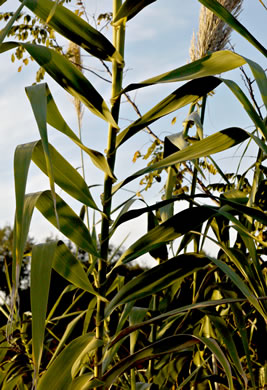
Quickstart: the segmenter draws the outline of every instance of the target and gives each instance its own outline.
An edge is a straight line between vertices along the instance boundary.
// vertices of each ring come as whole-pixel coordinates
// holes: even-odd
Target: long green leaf
[[[64,190],[73,197],[89,207],[98,210],[98,208],[93,199],[86,183],[80,174],[74,169],[70,163],[61,156],[53,146],[49,144],[49,151],[51,164],[53,167],[54,178],[56,183]],[[33,147],[32,159],[37,166],[47,175],[46,165],[42,143],[39,141],[30,144],[26,144],[26,147]]]
[[[57,244],[55,241],[43,244],[37,245],[33,247],[31,265],[31,300],[32,322],[32,346],[33,352],[34,374],[34,382],[37,382],[43,348],[45,328],[45,323],[48,299],[53,258]]]
[[[18,282],[25,244],[27,239],[29,228],[29,223],[25,224],[24,207],[25,193],[26,189],[26,185],[28,174],[31,158],[31,153],[30,151],[26,153],[22,145],[18,145],[15,151],[14,158],[14,168],[15,190],[16,208],[14,228],[13,249],[13,257],[12,276],[12,280],[14,288],[18,287]],[[31,219],[32,210],[30,217]]]
[[[157,0],[126,0],[121,6],[118,11],[118,12],[115,16],[114,21],[113,19],[113,24],[119,24],[117,23],[121,21],[121,19],[126,19],[127,21],[131,19],[136,15],[144,8],[150,4],[156,1]]]
[[[133,123],[124,130],[118,135],[117,139],[116,148],[122,144],[128,139],[134,135],[139,131],[154,122],[158,119],[174,111],[191,103],[196,103],[199,98],[206,95],[213,90],[219,85],[221,84],[221,80],[217,78],[211,76],[209,77],[204,77],[200,78],[190,81],[181,87],[177,89],[171,94],[169,95],[140,118]]]
[[[121,288],[106,308],[105,315],[107,318],[117,306],[135,300],[150,296],[165,288],[166,288],[179,279],[182,279],[196,271],[204,268],[211,262],[204,255],[190,254],[184,254],[166,261],[141,274],[133,279]]]
[[[54,50],[43,46],[26,43],[7,42],[0,45],[0,53],[13,49],[19,46],[25,48],[28,52],[40,66],[44,68],[47,73],[62,87],[74,97],[79,99],[84,105],[96,115],[110,123],[113,127],[118,128],[118,126],[114,120],[104,100],[82,73],[81,71],[63,56]]]
[[[44,84],[40,84],[26,88],[26,93],[30,101],[37,124],[42,141],[42,144],[46,169],[46,173],[49,178],[51,193],[53,198],[55,213],[56,218],[58,219],[56,207],[56,199],[54,177],[54,172],[53,174],[54,167],[51,160],[49,145],[48,141],[47,122],[46,118],[47,114],[47,103],[43,96],[45,96],[46,90]],[[56,222],[59,224],[59,221]]]
[[[246,39],[254,46],[266,57],[267,57],[267,51],[263,45],[255,39],[255,38],[237,19],[225,8],[216,0],[197,0],[209,9],[216,15],[225,22],[233,29]]]
[[[120,258],[116,264],[116,267],[122,263],[126,263],[138,257],[147,252],[160,246],[181,236],[189,231],[194,229],[216,214],[216,209],[208,206],[199,206],[192,208],[186,209],[170,218],[158,226],[157,226],[139,239],[133,244],[130,247]]]
[[[214,339],[211,338],[199,337],[192,335],[185,334],[183,335],[177,335],[165,338],[150,345],[122,360],[107,372],[101,379],[107,388],[113,384],[114,382],[125,370],[135,366],[147,360],[150,360],[165,354],[178,352],[191,347],[197,344],[202,343],[207,346],[209,350],[213,353],[224,369],[228,380],[230,390],[234,390],[230,365],[221,349]],[[91,381],[86,389],[92,388]]]
[[[124,89],[122,93],[152,85],[161,83],[165,83],[183,81],[195,79],[204,77],[209,76],[214,76],[231,70],[241,66],[245,64],[246,60],[245,58],[231,51],[225,50],[227,51],[220,51],[209,54],[204,57],[200,59],[183,66],[159,75],[148,79],[138,83],[131,84]]]
[[[124,338],[131,333],[146,326],[160,322],[170,318],[179,316],[179,314],[193,310],[199,310],[206,309],[210,307],[246,301],[246,298],[228,298],[224,299],[208,301],[200,302],[184,306],[174,310],[164,313],[138,324],[124,329],[118,334],[116,336],[109,345],[109,349],[110,348],[119,341]]]
[[[208,317],[213,323],[220,336],[222,341],[225,345],[230,356],[233,362],[236,369],[243,379],[245,384],[245,388],[247,388],[247,384],[248,380],[246,376],[243,368],[241,364],[239,354],[238,356],[238,351],[231,332],[227,326],[227,325],[223,318],[208,313]]]
[[[65,348],[51,365],[47,371],[43,375],[37,387],[37,390],[45,390],[49,389],[66,390],[73,380],[72,375],[72,371],[76,364],[80,362],[83,357],[88,353],[93,351],[97,348],[102,345],[102,341],[96,339],[94,334],[88,332],[87,334],[80,336],[75,339]]]
[[[220,260],[215,258],[209,257],[215,265],[223,271],[243,294],[251,304],[253,306],[254,306],[263,317],[266,321],[267,315],[263,310],[257,299],[238,274],[231,268],[226,264]]]
[[[55,5],[54,1],[46,0],[26,0],[25,4],[32,12],[43,20],[56,31],[71,41],[82,47],[86,51],[94,56],[103,60],[110,60],[108,61],[116,60],[118,63],[123,64],[123,60],[121,56],[107,38],[81,18],[60,4]],[[54,13],[51,13],[52,9]]]
[[[232,80],[222,79],[222,80],[238,99],[244,108],[246,112],[254,123],[257,129],[258,128],[259,129],[262,135],[266,140],[267,138],[267,130],[266,126],[259,116],[251,103],[239,86],[233,81]]]
[[[210,350],[215,356],[216,358],[222,366],[226,374],[228,381],[229,388],[230,390],[234,390],[231,368],[231,367],[223,352],[219,346],[216,341],[211,338],[202,337],[198,336],[194,336],[198,339],[204,343]]]
[[[123,186],[135,179],[148,173],[159,169],[163,169],[168,167],[179,163],[185,161],[208,156],[212,154],[220,152],[230,148],[244,141],[249,137],[248,133],[240,128],[234,127],[233,128],[229,128],[216,133],[204,139],[199,141],[180,151],[176,152],[169,156],[156,163],[136,172],[132,175],[129,176],[123,181],[114,186],[113,193]]]
[[[100,379],[105,383],[105,387],[109,388],[114,382],[124,371],[141,363],[148,360],[153,359],[159,356],[169,353],[181,351],[185,349],[189,348],[200,342],[195,336],[187,335],[177,335],[175,336],[169,337],[156,342],[131,355],[130,355],[122,360],[114,366],[106,373]],[[93,388],[93,382],[89,381],[87,389]]]
[[[115,178],[103,154],[95,150],[89,148],[84,145],[76,135],[70,128],[60,113],[58,109],[47,84],[46,83],[47,103],[47,123],[56,129],[60,132],[66,135],[77,145],[85,152],[88,154],[92,161],[95,166],[100,169],[114,179]]]
[[[67,204],[62,198],[56,195],[56,204],[60,226],[60,232],[76,244],[80,248],[98,257],[99,256],[88,230],[82,221],[78,216]],[[35,207],[43,214],[45,218],[57,228],[57,223],[53,209],[53,201],[50,191],[37,192],[39,193],[28,194],[25,199],[25,203],[24,222],[28,227],[31,217],[34,207]]]
[[[264,70],[260,65],[255,62],[251,60],[246,58],[246,61],[251,69],[252,72],[256,82],[259,88],[261,95],[262,98],[266,108],[267,108],[267,79],[266,74]]]
[[[222,204],[227,204],[231,206],[232,210],[234,210],[244,215],[250,216],[264,225],[267,225],[267,217],[265,213],[259,209],[258,209],[254,207],[249,207],[244,205],[233,199],[230,199],[223,196],[220,197]]]
[[[74,256],[66,245],[61,241],[59,241],[56,248],[53,260],[53,267],[60,275],[71,283],[75,286],[96,296],[101,297],[94,289],[88,278],[88,277],[80,261]],[[101,299],[105,300],[104,298]]]

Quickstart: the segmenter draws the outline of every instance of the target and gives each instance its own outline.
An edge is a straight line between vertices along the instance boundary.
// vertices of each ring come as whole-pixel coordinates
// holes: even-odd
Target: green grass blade
[[[227,325],[223,318],[208,313],[208,316],[210,320],[211,320],[219,334],[222,341],[226,348],[237,371],[243,379],[245,386],[246,389],[248,380],[246,376],[243,368],[241,364],[239,354],[238,356],[238,351],[231,332],[227,326]]]
[[[208,309],[206,308],[222,305],[246,301],[248,299],[242,298],[229,298],[225,299],[215,300],[195,303],[178,308],[168,312],[164,313],[138,324],[124,329],[118,334],[116,336],[109,345],[109,349],[120,340],[136,330],[152,324],[153,324],[175,317],[179,316],[179,314],[188,312],[191,310],[197,310]]]
[[[66,135],[78,146],[85,152],[89,155],[94,165],[99,169],[100,169],[114,179],[115,178],[108,164],[106,159],[103,154],[95,150],[89,148],[84,145],[76,135],[70,128],[60,113],[47,84],[46,83],[47,103],[47,123],[56,129],[60,132]]]
[[[30,101],[32,108],[37,124],[42,141],[42,144],[44,156],[47,175],[49,178],[51,192],[53,199],[54,205],[55,215],[57,219],[57,224],[59,224],[57,212],[56,207],[56,198],[54,176],[53,170],[54,168],[51,159],[49,146],[48,142],[47,123],[46,117],[47,115],[47,104],[46,99],[43,99],[46,93],[45,86],[44,84],[39,84],[26,88],[26,93]]]
[[[216,358],[222,366],[226,374],[228,381],[229,388],[230,390],[234,390],[231,368],[231,367],[228,361],[223,352],[219,346],[216,341],[211,338],[202,337],[198,336],[193,336],[197,339],[203,342],[210,350],[215,356]]]
[[[266,108],[267,108],[267,78],[264,70],[260,65],[255,62],[251,60],[246,58],[246,61],[251,69],[252,72],[257,84],[261,94],[261,96]]]
[[[24,145],[18,145],[15,151],[14,158],[14,168],[15,190],[16,208],[14,228],[13,251],[12,281],[15,289],[17,288],[20,269],[23,257],[24,249],[28,234],[30,220],[28,220],[28,223],[25,223],[25,196],[26,186],[32,151],[31,148],[25,149]],[[32,210],[31,209],[30,216],[31,220]]]
[[[59,186],[74,198],[78,200],[89,207],[99,211],[98,207],[94,201],[86,183],[82,177],[78,172],[70,163],[61,156],[53,146],[49,144],[49,151],[51,164],[53,167],[54,179],[57,185]],[[32,159],[37,166],[47,175],[48,175],[44,153],[42,143],[39,141],[34,143],[35,144],[33,150]]]
[[[254,46],[266,57],[267,57],[267,51],[261,43],[257,41],[254,37],[236,18],[216,0],[197,0],[209,9],[216,15],[225,22],[234,30],[236,31],[242,36],[246,39]]]
[[[171,285],[179,279],[182,279],[196,271],[205,268],[211,261],[204,256],[195,254],[184,254],[166,261],[139,275],[133,279],[121,288],[106,308],[105,315],[106,317],[110,315],[113,310],[119,305],[127,303],[134,300],[140,299],[153,294]]]
[[[138,83],[131,84],[124,89],[121,93],[127,92],[148,86],[161,83],[165,83],[183,81],[195,79],[204,77],[209,76],[214,76],[231,70],[241,66],[245,64],[246,59],[239,55],[231,51],[225,50],[227,51],[220,51],[209,54],[202,58],[198,60],[178,68],[159,75]]]
[[[221,84],[221,80],[217,78],[211,76],[209,77],[205,77],[190,81],[181,87],[177,89],[171,94],[169,95],[140,118],[133,123],[124,130],[118,135],[117,139],[116,148],[122,144],[138,132],[160,118],[171,113],[172,112],[191,103],[196,103],[199,99],[201,97],[206,95],[217,87]]]
[[[257,129],[259,129],[262,135],[266,140],[267,138],[267,130],[266,126],[259,116],[251,103],[239,86],[233,81],[232,80],[222,79],[222,80],[238,99],[251,119],[255,125]]]
[[[69,40],[75,43],[92,55],[103,60],[110,60],[108,61],[116,60],[118,63],[123,64],[123,60],[121,56],[107,38],[80,17],[63,6],[58,3],[55,8],[55,2],[48,0],[26,0],[25,4],[31,11],[45,22],[56,31]]]
[[[40,66],[44,68],[47,73],[62,87],[74,97],[78,99],[90,110],[96,115],[103,119],[112,125],[113,127],[118,128],[118,127],[107,106],[104,100],[84,75],[69,61],[63,56],[51,49],[44,46],[37,45],[26,43],[7,42],[0,45],[0,53],[10,50],[19,46],[25,48],[28,52]]]
[[[103,341],[95,339],[95,335],[89,333],[78,337],[71,342],[59,355],[54,361],[49,368],[44,374],[41,379],[37,387],[37,390],[45,390],[49,389],[66,390],[71,383],[73,379],[73,370],[77,364],[79,365],[83,357],[87,354],[93,351],[101,345]]]
[[[189,335],[178,335],[166,338],[165,338],[152,344],[133,354],[125,358],[115,365],[105,374],[100,379],[105,383],[105,387],[109,388],[116,379],[118,377],[126,370],[139,364],[145,361],[150,360],[162,355],[170,353],[175,352],[181,351],[191,347],[200,342],[198,339],[193,336]],[[88,386],[88,389],[92,388],[91,382],[89,382],[90,386]]]
[[[88,230],[83,222],[78,216],[59,195],[56,195],[56,204],[60,226],[60,232],[63,234],[73,242],[80,248],[98,257],[99,256]],[[43,214],[45,218],[57,228],[57,222],[53,210],[53,203],[52,196],[50,191],[37,192],[39,193],[28,194],[26,197],[27,206],[29,210],[25,214],[24,223],[28,223],[26,218],[30,219],[34,206]]]
[[[118,11],[118,12],[115,16],[114,21],[113,19],[113,24],[119,24],[121,21],[121,19],[124,19],[128,21],[134,17],[136,15],[144,8],[150,4],[156,1],[157,0],[137,0],[139,1],[133,0],[126,0],[121,6]]]
[[[207,206],[199,206],[192,208],[186,209],[170,218],[158,226],[157,226],[139,239],[133,244],[130,247],[120,258],[116,264],[116,266],[122,263],[126,263],[160,246],[164,243],[167,243],[177,238],[194,229],[216,214],[216,210]]]
[[[61,241],[59,241],[55,251],[54,258],[52,266],[61,276],[77,287],[92,294],[101,297],[94,289],[88,278],[88,277],[80,261],[74,256],[66,245]]]
[[[75,327],[81,318],[85,315],[85,310],[78,315],[74,317],[74,319],[69,322],[54,352],[53,351],[53,355],[47,367],[48,368],[56,358],[60,352],[63,348],[67,341],[70,336],[75,328]]]
[[[32,343],[34,371],[34,384],[36,385],[38,377],[43,348],[46,315],[50,283],[53,258],[57,244],[56,242],[51,242],[34,246],[32,251],[31,270],[31,299],[32,321]]]
[[[220,152],[228,149],[244,141],[249,137],[248,133],[240,128],[235,127],[231,128],[225,129],[197,142],[190,146],[180,151],[176,152],[169,156],[156,163],[136,172],[132,175],[128,177],[123,181],[114,186],[113,193],[114,193],[120,188],[135,179],[148,173],[159,169],[163,169],[181,162],[194,159],[208,156],[212,154]]]
[[[229,278],[235,285],[239,290],[247,299],[250,303],[263,317],[266,321],[267,316],[264,312],[259,302],[255,296],[247,286],[238,274],[234,271],[226,264],[220,260],[215,258],[209,257],[215,265],[217,265]]]

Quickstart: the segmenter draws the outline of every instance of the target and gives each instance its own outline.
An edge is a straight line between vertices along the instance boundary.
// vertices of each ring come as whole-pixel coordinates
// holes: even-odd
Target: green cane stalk
[[[105,284],[107,272],[107,268],[109,241],[109,224],[111,212],[112,198],[112,191],[113,179],[109,176],[105,174],[104,185],[104,189],[102,202],[103,204],[103,214],[101,228],[100,257],[98,261],[98,285],[99,293],[104,297],[106,293],[106,288]],[[120,98],[115,98],[120,92],[122,87],[123,71],[123,67],[113,60],[112,69],[112,87],[111,100],[112,104],[111,111],[112,115],[116,122],[118,123],[120,106]],[[118,130],[109,124],[107,151],[107,161],[112,171],[114,171],[116,155],[116,137]],[[125,30],[125,26],[123,23],[118,26],[113,26],[113,45],[122,56],[124,56]],[[102,340],[104,337],[104,317],[105,303],[98,299],[97,303],[96,322],[96,338]],[[103,356],[103,348],[99,347],[96,351],[94,373],[96,377],[100,378],[102,375],[101,361]],[[122,0],[113,0],[113,17],[114,19],[119,9],[122,4]]]

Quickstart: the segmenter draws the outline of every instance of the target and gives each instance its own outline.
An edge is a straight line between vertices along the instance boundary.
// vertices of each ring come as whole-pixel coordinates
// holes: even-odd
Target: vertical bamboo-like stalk
[[[107,175],[105,175],[104,183],[103,204],[103,212],[106,217],[102,217],[100,251],[100,258],[98,262],[98,288],[101,295],[104,296],[106,292],[105,289],[105,285],[107,270],[107,266],[109,242],[109,222],[111,210],[112,198],[112,188],[113,180]],[[114,118],[118,123],[120,106],[120,98],[114,99],[120,91],[122,86],[123,71],[123,67],[113,60],[112,69],[112,86],[111,101],[112,103],[111,112]],[[115,166],[116,148],[115,149],[116,141],[117,129],[110,125],[109,126],[107,149],[107,160],[112,172]],[[113,45],[122,56],[124,56],[125,28],[124,24],[117,26],[113,26]],[[98,299],[97,303],[96,324],[96,338],[103,340],[104,336],[104,315],[105,303]],[[103,355],[103,348],[98,348],[96,352],[95,361],[95,377],[101,377],[102,373],[101,362]],[[122,3],[122,0],[113,0],[113,19],[115,16]]]

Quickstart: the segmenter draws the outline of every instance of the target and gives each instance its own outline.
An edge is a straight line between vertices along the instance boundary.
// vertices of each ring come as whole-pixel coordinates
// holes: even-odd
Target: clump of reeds
[[[220,19],[211,11],[204,6],[201,6],[200,14],[199,19],[199,29],[197,35],[193,32],[193,37],[191,42],[190,53],[190,58],[192,62],[205,56],[209,52],[214,52],[220,50],[226,49],[229,47],[231,30],[233,30],[227,24]],[[240,14],[242,7],[243,0],[219,0],[219,3],[223,6],[236,17]]]

